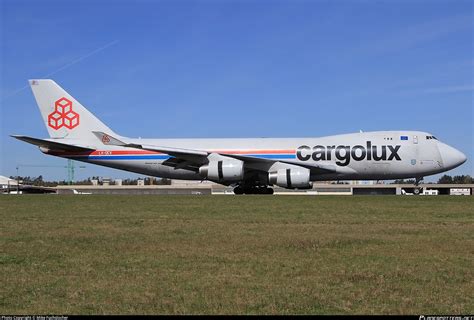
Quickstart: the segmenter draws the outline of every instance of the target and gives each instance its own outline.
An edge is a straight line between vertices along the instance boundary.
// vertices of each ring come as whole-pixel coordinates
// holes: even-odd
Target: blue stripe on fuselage
[[[117,155],[119,156],[113,155],[109,155],[107,156],[74,156],[70,158],[73,158],[85,160],[166,160],[172,157],[168,155]],[[266,159],[295,159],[295,154],[247,154],[244,156]]]

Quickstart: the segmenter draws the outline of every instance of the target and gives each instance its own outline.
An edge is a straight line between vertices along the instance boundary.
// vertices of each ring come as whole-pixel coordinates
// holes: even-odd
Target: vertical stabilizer
[[[116,135],[114,132],[84,107],[84,106],[52,80],[48,79],[42,79],[38,80],[30,80],[30,85],[36,100],[46,127],[51,138],[59,138],[75,139],[87,141],[96,141],[96,138],[92,131],[101,131],[112,135]]]

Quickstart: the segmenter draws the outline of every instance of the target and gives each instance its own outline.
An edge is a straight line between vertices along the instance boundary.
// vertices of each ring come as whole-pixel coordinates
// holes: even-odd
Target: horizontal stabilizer
[[[73,145],[69,144],[52,141],[41,139],[26,136],[16,135],[11,135],[11,137],[15,138],[22,141],[41,147],[47,148],[54,151],[63,151],[86,152],[90,152],[95,151],[95,149],[82,146]]]

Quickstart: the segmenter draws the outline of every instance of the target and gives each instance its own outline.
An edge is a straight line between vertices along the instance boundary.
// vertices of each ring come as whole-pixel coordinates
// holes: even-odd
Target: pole
[[[19,180],[20,182],[19,173],[19,166],[16,167],[17,173],[17,194],[19,194]]]
[[[68,160],[67,166],[68,172],[68,184],[71,185],[73,184],[75,177],[75,164],[73,160],[69,159]]]

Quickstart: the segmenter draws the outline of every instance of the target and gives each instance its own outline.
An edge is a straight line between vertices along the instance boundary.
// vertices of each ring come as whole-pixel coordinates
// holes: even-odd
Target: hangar
[[[51,188],[39,186],[27,185],[21,183],[16,180],[4,176],[0,176],[0,193],[9,194],[35,194],[52,193],[56,193],[58,192],[56,188]]]

